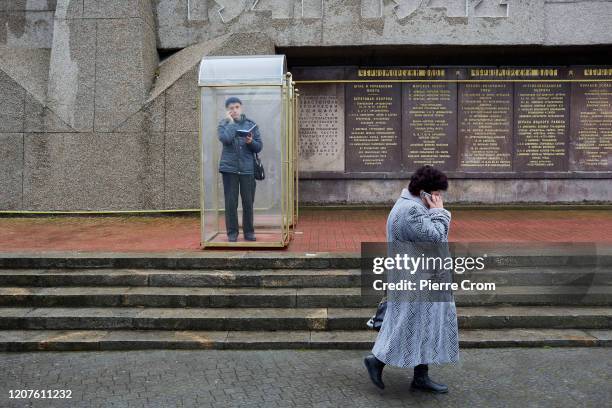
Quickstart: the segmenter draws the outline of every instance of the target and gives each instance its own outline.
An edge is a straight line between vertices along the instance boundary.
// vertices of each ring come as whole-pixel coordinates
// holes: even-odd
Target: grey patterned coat
[[[400,367],[411,367],[421,364],[437,364],[458,362],[459,353],[457,319],[455,303],[452,293],[448,293],[450,301],[401,301],[389,295],[386,313],[372,352],[378,359],[389,365]],[[407,189],[403,189],[402,193],[390,213],[387,222],[387,242],[401,241],[420,242],[447,242],[451,215],[446,209],[428,209],[419,197],[412,196]],[[420,276],[419,271],[414,276]],[[424,271],[422,276],[427,276]]]

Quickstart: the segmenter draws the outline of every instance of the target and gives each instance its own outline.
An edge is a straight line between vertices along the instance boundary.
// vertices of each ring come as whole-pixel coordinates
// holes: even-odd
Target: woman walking
[[[383,390],[382,371],[386,364],[399,367],[414,367],[414,376],[410,388],[445,394],[449,390],[446,385],[434,382],[428,375],[429,364],[457,363],[459,352],[457,318],[455,305],[451,292],[444,298],[429,294],[427,296],[410,294],[395,295],[389,293],[386,313],[371,355],[367,356],[364,362],[372,382]],[[422,166],[411,177],[408,189],[404,188],[387,218],[387,239],[391,247],[399,248],[403,247],[422,248],[422,244],[438,249],[443,248],[447,252],[448,235],[451,217],[450,212],[443,208],[441,192],[448,189],[448,181],[444,173],[430,166]],[[416,271],[412,279],[420,279],[430,273],[421,269]],[[431,276],[438,279],[447,271],[439,271]]]

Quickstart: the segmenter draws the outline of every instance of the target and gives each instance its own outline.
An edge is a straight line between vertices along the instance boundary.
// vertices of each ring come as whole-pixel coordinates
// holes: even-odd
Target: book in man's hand
[[[238,130],[237,129],[236,134],[241,137],[245,137],[250,133],[254,130],[253,129],[258,125],[256,124],[249,129],[247,130]]]

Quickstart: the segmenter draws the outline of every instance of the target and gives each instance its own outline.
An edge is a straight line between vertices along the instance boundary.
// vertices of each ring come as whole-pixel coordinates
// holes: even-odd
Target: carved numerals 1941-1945
[[[360,11],[362,18],[385,18],[390,16],[400,19],[409,17],[420,9],[427,8],[444,10],[447,17],[484,17],[505,18],[509,17],[509,5],[507,0],[482,0],[478,1],[468,0],[361,0]],[[224,23],[230,22],[245,12],[270,12],[273,19],[317,19],[323,17],[325,2],[330,0],[215,0],[216,5],[212,11]],[[188,19],[192,21],[207,21],[209,17],[208,0],[187,0],[188,14]]]

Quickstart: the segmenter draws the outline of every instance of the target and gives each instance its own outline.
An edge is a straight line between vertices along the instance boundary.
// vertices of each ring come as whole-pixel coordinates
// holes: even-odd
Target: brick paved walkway
[[[162,251],[197,251],[199,246],[199,217],[189,216],[166,216],[156,217],[127,216],[123,217],[70,217],[0,218],[0,252],[19,251],[127,251],[157,252]],[[451,241],[474,242],[515,242],[519,241],[556,242],[612,242],[612,210],[453,210],[450,237]],[[359,210],[311,210],[302,210],[294,241],[290,245],[287,251],[302,252],[359,252],[360,242],[385,241],[385,224],[388,211],[383,209]]]
[[[450,394],[437,396],[408,390],[411,370],[386,367],[383,377],[387,387],[382,393],[371,384],[362,365],[363,351],[177,351],[0,353],[0,407],[40,407],[254,407],[462,407],[605,407],[612,398],[612,373],[609,366],[612,355],[612,349],[591,348],[567,349],[473,349],[460,351],[461,362],[455,366],[430,367],[430,377],[450,385]],[[58,400],[11,400],[7,398],[11,389],[70,389],[73,397],[70,402]]]

